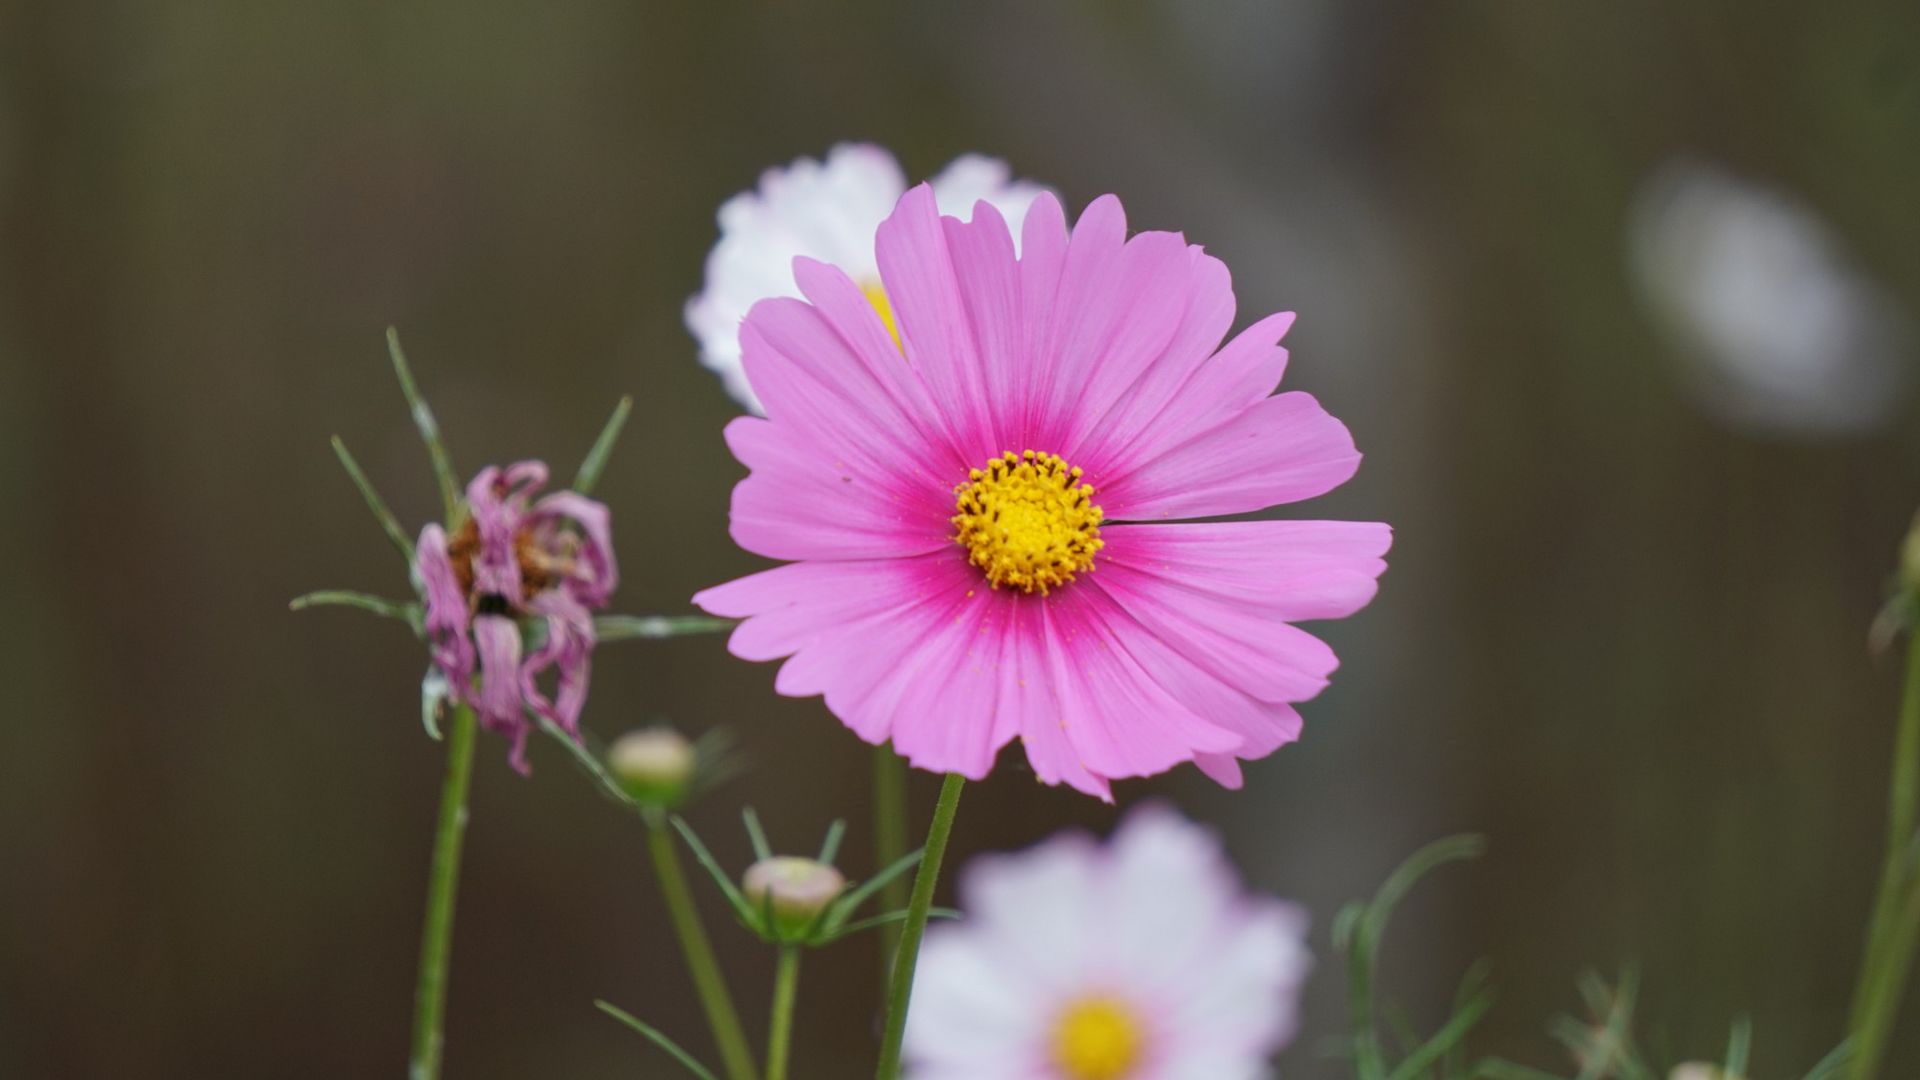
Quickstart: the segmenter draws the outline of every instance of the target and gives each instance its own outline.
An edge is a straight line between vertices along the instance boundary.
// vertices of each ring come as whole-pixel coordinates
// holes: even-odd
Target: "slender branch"
[[[346,606],[383,617],[396,619],[407,623],[418,631],[422,616],[419,605],[413,602],[395,601],[362,592],[347,590],[319,590],[298,596],[289,602],[289,610],[297,611],[320,606]]]
[[[647,817],[650,850],[659,886],[680,943],[697,994],[706,1015],[729,1080],[756,1080],[757,1070],[729,990],[699,916],[672,835],[655,814]]]
[[[699,1080],[717,1080],[714,1074],[688,1052],[659,1030],[604,1000],[596,1000],[595,1004],[600,1010],[639,1033],[671,1057]]]
[[[444,1042],[443,1023],[453,921],[475,741],[476,717],[470,706],[456,706],[447,745],[447,761],[431,863],[416,993],[410,1080],[435,1080],[439,1076]]]
[[[370,510],[390,539],[400,551],[410,566],[414,560],[413,544],[393,514],[341,439],[336,435],[331,438],[331,444],[341,464],[361,493]]]
[[[799,975],[800,951],[797,946],[787,945],[779,950],[772,1003],[767,1052],[766,1080],[787,1080],[794,1010]]]
[[[887,867],[901,859],[907,851],[910,810],[908,799],[908,772],[906,763],[887,743],[875,748],[873,798],[876,867]],[[881,905],[884,910],[899,910],[907,903],[908,881],[902,876],[891,880],[883,887]],[[898,944],[901,929],[896,925],[888,925],[882,933],[882,984],[886,983],[893,954]]]
[[[577,471],[571,489],[582,495],[588,495],[596,485],[632,408],[632,397],[623,395]]]
[[[737,624],[737,620],[698,615],[603,615],[594,617],[593,623],[596,640],[601,643],[629,639],[660,639],[730,630]]]
[[[456,526],[462,507],[458,479],[445,447],[434,415],[418,389],[395,328],[388,327],[387,342],[393,366],[414,423],[429,453],[443,505],[444,519],[450,531]]]
[[[959,774],[948,774],[943,783],[907,907],[908,912],[892,967],[885,1026],[876,1080],[897,1080],[917,958],[931,907],[935,888],[965,781]]]

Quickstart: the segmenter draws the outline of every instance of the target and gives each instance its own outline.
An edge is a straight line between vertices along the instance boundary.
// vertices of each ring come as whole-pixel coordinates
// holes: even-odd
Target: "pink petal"
[[[481,684],[474,705],[483,729],[507,735],[515,741],[510,763],[524,775],[529,771],[524,752],[527,722],[522,710],[522,685],[520,675],[521,639],[518,628],[512,619],[503,615],[480,615],[473,620],[473,630],[481,666]]]
[[[567,521],[578,526],[582,534],[572,571],[565,585],[580,603],[593,608],[603,607],[617,587],[619,575],[611,540],[610,512],[604,504],[572,491],[561,491],[543,497],[531,507],[531,523],[536,527],[552,527]]]
[[[985,441],[965,448],[977,454],[976,463],[1018,444],[1024,449],[1031,395],[1029,369],[1021,349],[1022,301],[1020,272],[1011,237],[998,210],[991,203],[978,203],[971,222],[942,218],[948,252],[952,260],[959,305],[970,329],[970,338],[979,366],[979,381],[985,413]]]
[[[1029,322],[1026,356],[1034,401],[1027,436],[1038,449],[1048,450],[1061,445],[1076,415],[1088,376],[1101,357],[1083,350],[1092,347],[1096,329],[1108,325],[1114,313],[1112,292],[1127,228],[1123,209],[1117,198],[1109,194],[1093,201],[1081,215],[1070,234],[1047,300],[1028,295],[1025,309]],[[1032,254],[1031,248],[1023,248],[1023,263]],[[1042,211],[1044,199],[1035,201],[1035,212]]]
[[[944,484],[895,472],[862,468],[850,461],[825,456],[817,445],[787,426],[745,416],[728,423],[725,439],[736,457],[753,471],[733,489],[730,533],[743,548],[767,557],[785,559],[860,559],[910,555],[953,547],[950,520],[955,508],[951,480]]]
[[[756,303],[741,330],[744,368],[770,419],[812,441],[822,453],[872,471],[904,475],[935,474],[948,485],[960,460],[950,447],[931,443],[926,432],[945,430],[937,417],[932,422],[917,414],[899,354],[890,348],[877,352],[870,332],[850,342],[820,308],[801,300],[778,298]],[[827,270],[816,273],[810,260],[795,260],[795,273],[817,286],[822,280],[844,279],[844,274]],[[878,317],[869,310],[863,317],[842,313],[844,320],[865,319],[878,326]]]
[[[906,359],[928,387],[964,461],[973,465],[1000,451],[972,325],[967,316],[931,185],[921,184],[908,191],[876,233],[876,254],[885,290],[899,327]],[[1010,239],[1006,256],[1011,263]]]
[[[514,548],[514,538],[525,521],[528,501],[544,484],[548,475],[544,464],[537,461],[521,461],[504,470],[493,466],[484,467],[470,482],[467,489],[468,506],[478,534],[479,546],[472,563],[476,596],[497,595],[517,609],[523,602],[521,574]]]
[[[1292,312],[1267,316],[1234,337],[1212,357],[1183,372],[1181,382],[1170,388],[1144,388],[1133,400],[1147,415],[1114,421],[1115,435],[1103,443],[1098,467],[1103,475],[1118,475],[1218,426],[1271,395],[1283,376],[1289,353],[1277,344],[1295,321]],[[1218,279],[1200,286],[1215,304],[1220,301],[1216,290],[1231,283]],[[1213,272],[1202,270],[1203,281]],[[1230,291],[1224,300],[1232,302]]]
[[[1193,245],[1186,248],[1183,271],[1175,283],[1163,287],[1178,290],[1184,308],[1173,336],[1150,362],[1139,366],[1123,384],[1112,364],[1103,368],[1100,381],[1112,391],[1101,405],[1102,415],[1088,430],[1087,438],[1075,449],[1073,459],[1095,477],[1125,464],[1122,451],[1156,435],[1161,413],[1186,396],[1198,370],[1215,362],[1212,358],[1233,319],[1236,307],[1227,266]],[[1129,245],[1129,252],[1144,239],[1144,235]],[[1272,388],[1271,382],[1261,390],[1261,397]]]
[[[1259,606],[1283,621],[1343,618],[1363,608],[1374,596],[1392,538],[1391,527],[1383,523],[1324,521],[1252,521],[1208,524],[1186,523],[1145,526],[1112,525],[1102,529],[1101,580],[1110,583],[1143,575],[1175,588],[1204,593],[1218,600]]]
[[[1061,720],[1068,740],[1088,770],[1108,779],[1152,775],[1191,759],[1195,752],[1233,750],[1243,740],[1200,716],[1155,681],[1126,650],[1115,629],[1127,615],[1101,591],[1074,585],[1039,601],[1045,614],[1050,668],[1062,706]]]
[[[1072,364],[1070,380],[1079,385],[1058,443],[1063,457],[1090,465],[1097,463],[1088,442],[1115,434],[1109,412],[1138,399],[1138,385],[1160,369],[1190,370],[1211,354],[1211,348],[1191,349],[1181,356],[1169,353],[1187,313],[1195,253],[1177,233],[1147,232],[1129,240],[1087,284],[1087,293],[1076,296],[1075,266],[1070,265],[1059,303],[1075,305],[1070,334],[1058,344],[1052,362],[1063,369]]]
[[[529,614],[545,618],[548,636],[540,648],[527,658],[521,669],[521,692],[527,705],[538,714],[569,732],[577,734],[579,718],[587,696],[594,632],[590,614],[574,597],[562,591],[548,590],[535,597],[528,607]],[[549,668],[556,668],[557,680],[555,694],[550,700],[539,685],[539,678]]]
[[[447,678],[449,696],[456,702],[468,702],[472,693],[471,681],[475,662],[474,646],[469,636],[469,614],[468,603],[451,564],[444,530],[436,523],[422,528],[416,547],[415,572],[425,596],[424,628],[430,644],[435,663]]]
[[[1121,562],[1101,564],[1097,574],[1087,579],[1093,590],[1107,596],[1158,640],[1172,646],[1196,666],[1243,693],[1264,702],[1289,703],[1307,700],[1320,693],[1338,662],[1330,648],[1311,635],[1287,623],[1263,606],[1186,588],[1176,582],[1136,571]]]
[[[1342,484],[1356,472],[1360,457],[1345,426],[1326,412],[1310,395],[1293,391],[1262,400],[1213,429],[1143,463],[1123,475],[1103,477],[1097,485],[1100,502],[1110,520],[1144,520],[1238,514],[1314,497]]]

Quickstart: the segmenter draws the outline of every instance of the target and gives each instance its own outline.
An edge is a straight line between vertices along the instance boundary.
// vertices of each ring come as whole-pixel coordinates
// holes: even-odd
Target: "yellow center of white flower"
[[[1055,1022],[1053,1043],[1054,1063],[1069,1080],[1122,1080],[1131,1075],[1143,1058],[1145,1032],[1135,1012],[1125,1004],[1110,997],[1094,996],[1078,999],[1061,1012]]]
[[[956,487],[958,512],[951,518],[957,542],[969,550],[969,562],[981,570],[994,588],[1005,587],[1043,595],[1074,580],[1078,573],[1093,570],[1095,554],[1104,546],[1098,535],[1104,511],[1092,501],[1093,487],[1080,482],[1083,470],[1070,466],[1056,455],[1028,450],[1019,454],[1009,451],[989,461],[984,469],[970,470],[970,482]]]
[[[868,282],[860,286],[865,297],[879,315],[891,336],[897,349],[902,347],[896,320],[888,296],[879,282]]]

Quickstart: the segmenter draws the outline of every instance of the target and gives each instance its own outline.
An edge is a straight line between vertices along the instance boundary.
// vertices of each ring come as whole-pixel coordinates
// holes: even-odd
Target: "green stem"
[[[797,946],[787,945],[779,950],[772,1004],[768,1043],[766,1080],[786,1080],[792,1031],[793,1014],[797,991],[800,961],[800,951]]]
[[[948,774],[943,782],[919,866],[914,881],[899,944],[893,962],[882,1046],[876,1080],[897,1080],[917,957],[932,904],[933,896],[965,780],[959,774]]]
[[[476,717],[470,706],[455,707],[447,745],[447,759],[432,857],[419,965],[410,1069],[410,1080],[435,1080],[439,1076],[444,1042],[443,1022],[454,910],[474,752]]]
[[[907,854],[909,816],[907,763],[887,743],[875,748],[873,797],[874,805],[876,868],[887,868]],[[908,881],[902,876],[890,880],[880,891],[882,912],[901,910],[907,902]],[[900,930],[899,924],[891,924],[882,929],[882,981],[885,985],[893,954],[898,945]]]
[[[1910,636],[1905,686],[1895,744],[1889,800],[1889,831],[1885,859],[1853,1003],[1850,1030],[1850,1076],[1855,1080],[1870,1080],[1877,1076],[1910,970],[1916,933],[1920,933],[1920,887],[1907,863],[1908,848],[1915,838],[1916,812],[1920,807],[1920,632]]]
[[[756,1080],[757,1071],[740,1019],[689,889],[671,831],[653,814],[648,817],[649,846],[660,888],[683,951],[697,993],[707,1018],[729,1080]]]

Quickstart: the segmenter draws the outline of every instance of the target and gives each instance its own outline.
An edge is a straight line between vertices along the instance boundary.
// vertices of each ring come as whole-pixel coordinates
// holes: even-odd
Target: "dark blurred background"
[[[1920,280],[1920,8],[1910,3],[1564,2],[982,3],[947,10],[615,3],[0,3],[0,493],[8,703],[0,739],[0,1075],[19,1077],[383,1076],[402,1069],[440,753],[416,722],[421,651],[398,626],[338,610],[289,614],[288,597],[324,585],[404,593],[405,574],[326,447],[338,431],[410,525],[435,512],[432,481],[387,368],[381,331],[399,326],[461,467],[540,455],[569,470],[621,393],[638,404],[599,493],[615,508],[624,611],[683,611],[693,590],[757,567],[724,533],[734,465],[718,434],[736,409],[697,362],[679,316],[716,234],[713,210],[767,167],[854,137],[890,145],[916,177],[977,149],[1061,190],[1071,206],[1117,191],[1137,228],[1182,229],[1233,267],[1243,318],[1297,308],[1290,379],[1349,422],[1368,461],[1354,484],[1293,514],[1394,522],[1392,567],[1372,608],[1324,631],[1346,661],[1298,744],[1251,768],[1245,793],[1223,793],[1190,772],[1121,787],[1122,805],[1157,794],[1220,826],[1253,884],[1311,904],[1321,965],[1286,1075],[1335,1076],[1323,1044],[1343,1029],[1343,980],[1325,939],[1334,912],[1424,840],[1462,829],[1489,835],[1490,855],[1434,877],[1389,935],[1384,979],[1419,1024],[1437,1021],[1463,967],[1485,954],[1503,991],[1477,1049],[1563,1068],[1544,1021],[1575,1006],[1578,971],[1641,965],[1651,1043],[1670,1058],[1716,1054],[1735,1015],[1753,1016],[1760,1076],[1803,1070],[1838,1039],[1878,860],[1897,671],[1864,643],[1920,486],[1910,375]],[[479,757],[449,1012],[451,1077],[669,1076],[665,1061],[590,1005],[604,996],[707,1048],[644,862],[641,835],[546,744],[522,781],[490,739]],[[745,666],[707,638],[605,647],[586,721],[604,737],[654,717],[737,732],[755,769],[691,813],[728,860],[746,858],[734,808],[749,798],[794,848],[849,814],[854,870],[866,870],[867,751],[815,702],[776,698],[772,666]],[[808,962],[799,1073],[836,1079],[865,1069],[877,948],[862,941]],[[954,856],[1026,844],[1069,822],[1104,830],[1113,809],[1033,782],[1011,760],[964,802]],[[714,911],[712,924],[756,1032],[771,960]],[[1890,1076],[1920,1075],[1920,1010],[1911,1009]]]

